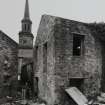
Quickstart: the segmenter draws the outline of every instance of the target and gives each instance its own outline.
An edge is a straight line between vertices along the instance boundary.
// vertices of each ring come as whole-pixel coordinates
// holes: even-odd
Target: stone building
[[[17,88],[16,89],[17,84],[16,86],[17,76],[17,72],[18,56],[17,57],[18,51],[18,44],[4,33],[1,30],[0,33],[0,100],[2,97],[11,96],[15,96],[16,94],[16,90]]]
[[[46,15],[43,15],[40,23],[36,39],[34,50],[34,72],[36,80],[37,85],[38,83],[38,87],[36,86],[35,88],[37,92],[38,90],[38,96],[44,100],[49,104],[47,105],[59,104],[66,105],[64,104],[69,104],[68,96],[66,95],[65,90],[66,89],[70,87],[76,87],[84,93],[87,97],[88,98],[93,97],[100,93],[100,91],[105,91],[105,89],[101,89],[102,85],[101,81],[103,80],[102,75],[103,70],[104,66],[104,61],[103,59],[104,55],[102,53],[104,48],[101,43],[105,41],[100,40],[100,38],[96,36],[95,35],[94,31],[98,30],[93,27],[92,28],[87,24],[84,23],[71,20],[65,19],[58,17]]]

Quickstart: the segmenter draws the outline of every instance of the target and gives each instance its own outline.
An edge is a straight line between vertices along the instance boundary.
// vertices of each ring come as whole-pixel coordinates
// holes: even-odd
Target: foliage
[[[103,22],[98,23],[94,22],[96,23],[91,23],[87,24],[87,25],[92,33],[94,34],[91,34],[95,36],[93,37],[95,37],[101,40],[101,41],[105,41],[105,23]]]

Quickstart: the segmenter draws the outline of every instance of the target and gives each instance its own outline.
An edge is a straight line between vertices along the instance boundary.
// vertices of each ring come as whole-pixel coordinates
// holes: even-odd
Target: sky
[[[45,14],[57,16],[73,20],[80,21],[88,23],[93,22],[105,22],[105,0],[29,0],[30,14],[31,19],[33,23],[32,30],[33,33],[36,38],[38,28],[41,18],[42,15]],[[17,42],[18,42],[18,34],[21,29],[21,20],[23,19],[24,13],[25,4],[25,0],[0,0],[0,30],[7,34],[9,36]]]

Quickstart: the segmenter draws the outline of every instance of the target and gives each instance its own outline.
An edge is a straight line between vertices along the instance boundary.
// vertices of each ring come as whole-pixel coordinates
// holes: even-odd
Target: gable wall
[[[11,39],[6,35],[5,34],[5,33],[0,32],[0,97],[4,97],[10,95],[10,94],[12,95],[16,95],[16,90],[17,86],[16,88],[17,73],[17,66],[18,56],[17,58],[18,44],[15,42],[11,40],[13,39]],[[7,79],[5,79],[6,74],[7,75],[11,76]],[[9,87],[11,84],[11,89],[9,92]],[[6,65],[5,63],[7,60],[8,64]]]

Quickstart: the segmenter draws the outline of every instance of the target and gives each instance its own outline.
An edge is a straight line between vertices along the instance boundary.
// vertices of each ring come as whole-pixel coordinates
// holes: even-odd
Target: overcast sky
[[[30,16],[33,23],[33,33],[35,37],[37,33],[37,31],[41,17],[41,15],[45,14],[49,14],[52,15],[66,18],[79,21],[86,22],[94,22],[96,21],[101,22],[105,22],[105,0],[29,0],[30,14],[32,16]],[[0,30],[1,30],[13,39],[18,42],[18,34],[21,29],[21,21],[24,15],[25,1],[26,0],[0,0]]]

